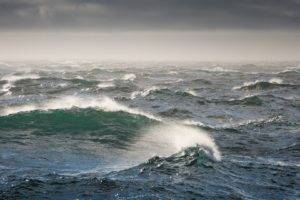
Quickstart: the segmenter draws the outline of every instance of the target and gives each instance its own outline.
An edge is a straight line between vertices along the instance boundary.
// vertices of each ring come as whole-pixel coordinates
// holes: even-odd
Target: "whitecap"
[[[14,83],[20,80],[29,79],[39,79],[40,77],[39,75],[35,74],[25,74],[19,75],[9,74],[4,76],[0,79],[3,81],[6,81],[7,83],[3,85],[0,91],[5,92],[6,95],[11,95],[11,93],[10,89],[14,87]]]
[[[123,80],[132,81],[136,78],[136,75],[131,73],[132,74],[125,74],[122,78]]]
[[[219,66],[214,66],[216,67],[204,68],[201,70],[212,72],[237,72],[237,70],[229,69],[224,68]]]
[[[140,91],[134,91],[132,94],[131,92],[130,99],[134,100],[132,99],[135,99],[140,93]]]
[[[183,124],[187,125],[196,126],[202,127],[206,127],[207,126],[203,123],[198,121],[190,120],[192,119],[187,119],[183,121]]]
[[[271,83],[282,84],[283,80],[279,78],[272,78],[268,81]]]
[[[197,96],[197,94],[194,90],[190,89],[187,89],[186,92],[187,93],[193,96]]]
[[[173,75],[175,75],[179,73],[176,71],[169,71],[168,74]]]
[[[143,97],[144,97],[148,96],[151,92],[156,91],[161,89],[162,88],[155,86],[153,86],[149,88],[142,91],[135,91],[131,94],[130,98],[133,99],[134,99],[139,95]]]
[[[240,86],[235,86],[231,89],[234,90],[242,89],[243,87],[247,87],[253,85],[254,85],[261,82],[267,82],[275,84],[282,84],[283,82],[283,80],[279,78],[272,78],[266,81],[267,80],[257,80],[250,82],[245,82]]]
[[[102,88],[108,88],[116,86],[112,83],[110,82],[106,82],[104,83],[99,83],[97,86],[97,87]]]
[[[145,90],[141,93],[141,96],[145,97],[145,96],[149,95],[152,91],[156,91],[160,89],[160,88],[156,86],[153,86]]]

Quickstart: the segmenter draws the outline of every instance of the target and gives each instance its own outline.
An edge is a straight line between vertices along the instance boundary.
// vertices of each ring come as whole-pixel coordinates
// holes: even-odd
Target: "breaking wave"
[[[297,85],[288,84],[284,84],[282,79],[277,78],[273,78],[268,81],[261,80],[257,80],[253,82],[246,82],[241,86],[236,86],[231,89],[235,90],[264,90],[277,88],[282,87],[294,87]]]
[[[213,138],[206,132],[197,128],[181,125],[170,123],[172,124],[162,124],[152,127],[139,139],[137,143],[133,145],[133,149],[143,149],[142,151],[147,153],[148,155],[167,156],[177,153],[187,148],[198,146],[209,155],[216,160],[221,161],[221,154],[216,145]]]
[[[10,74],[3,76],[0,80],[6,82],[2,87],[0,91],[5,93],[7,95],[11,95],[11,93],[10,89],[14,87],[14,83],[21,80],[30,79],[39,79],[40,77],[39,75],[35,74],[24,74],[20,75],[14,74]]]
[[[135,91],[131,94],[130,98],[133,99],[134,99],[139,95],[143,97],[145,97],[149,95],[149,94],[159,90],[163,88],[161,88],[156,86],[153,86],[149,88],[142,91]]]
[[[129,81],[133,81],[136,77],[136,75],[134,74],[126,74],[121,78],[124,80]]]
[[[99,83],[97,86],[97,87],[102,88],[110,88],[116,86],[112,83],[110,82],[106,82],[104,83]]]
[[[8,107],[1,110],[0,116],[4,116],[21,112],[26,112],[38,110],[42,110],[44,111],[58,109],[70,109],[74,107],[81,108],[95,108],[103,110],[109,112],[116,112],[121,111],[131,113],[131,114],[142,115],[155,120],[160,120],[160,119],[151,114],[141,111],[137,109],[130,108],[124,105],[122,105],[113,100],[108,97],[95,98],[91,97],[84,97],[84,98],[77,96],[64,96],[64,97],[53,99],[49,101],[41,103],[22,105]]]

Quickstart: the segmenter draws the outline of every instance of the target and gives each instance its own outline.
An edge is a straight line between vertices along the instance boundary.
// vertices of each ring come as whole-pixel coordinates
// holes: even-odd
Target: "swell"
[[[47,111],[35,110],[28,112],[22,112],[0,117],[0,130],[32,130],[38,134],[59,134],[63,133],[76,134],[111,135],[117,136],[121,139],[125,139],[136,132],[136,130],[154,123],[156,122],[144,116],[132,114],[120,111],[118,112],[108,112],[91,108],[74,108],[66,110],[64,109],[49,110]]]
[[[292,84],[284,83],[281,79],[275,78],[273,79],[268,80],[270,81],[258,80],[257,80],[253,82],[247,82],[240,86],[237,86],[233,87],[233,90],[266,90],[280,88],[296,88],[300,86]]]
[[[42,177],[34,178],[19,178],[14,180],[14,184],[10,184],[4,187],[0,193],[0,198],[5,199],[28,199],[28,197],[34,197],[38,199],[73,199],[79,196],[90,199],[115,199],[116,195],[115,192],[126,191],[119,196],[131,198],[136,198],[139,191],[147,192],[151,186],[149,198],[150,196],[151,198],[154,187],[148,181],[159,175],[161,180],[166,180],[163,187],[168,187],[169,180],[171,175],[182,176],[184,175],[184,168],[187,172],[193,168],[196,170],[205,170],[217,167],[217,163],[206,154],[202,148],[198,147],[191,147],[171,156],[165,158],[156,156],[151,158],[147,161],[137,166],[124,170],[110,173],[100,177],[93,174],[83,174],[76,176],[71,176],[52,173],[47,174]],[[147,197],[147,195],[143,196],[137,196],[142,198]]]
[[[205,99],[204,97],[198,96],[196,92],[192,89],[188,89],[184,91],[179,91],[181,90],[174,91],[170,89],[166,88],[160,88],[155,86],[150,88],[143,91],[137,91],[132,93],[131,95],[131,99],[135,99],[137,96],[141,96],[145,98],[152,99],[167,98],[174,97],[188,99],[195,99],[200,104],[215,104],[236,105],[256,106],[260,106],[264,103],[262,98],[260,98],[260,95],[255,95],[243,97],[239,99]],[[169,116],[169,112],[171,116],[172,114],[181,112],[181,111],[177,109],[172,109],[175,111],[165,112],[165,111],[161,113],[162,115],[167,114],[167,116]],[[184,114],[189,114],[186,112],[184,112]]]
[[[165,88],[160,88],[162,89],[156,88],[151,88],[154,90],[146,90],[146,92],[143,92],[141,96],[145,97],[149,96],[149,98],[160,98],[165,97],[176,96],[179,98],[197,99],[199,104],[215,104],[236,105],[256,106],[260,106],[263,105],[263,100],[257,95],[249,96],[238,99],[231,99],[227,100],[219,99],[206,99],[197,95],[197,93],[193,90],[189,89],[185,91],[173,91],[169,89]],[[175,111],[170,112],[171,115],[175,113],[177,113],[181,112],[180,110],[176,109],[173,110]],[[132,98],[135,98],[137,95],[137,93],[133,93],[135,94],[132,94]],[[162,112],[163,115],[166,114],[169,116],[168,112],[166,112],[168,113]],[[184,114],[189,114],[188,112],[184,112]]]

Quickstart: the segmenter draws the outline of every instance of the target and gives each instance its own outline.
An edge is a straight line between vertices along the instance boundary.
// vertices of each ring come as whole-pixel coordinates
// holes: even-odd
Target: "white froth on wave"
[[[162,88],[155,86],[153,86],[149,88],[142,91],[135,91],[131,94],[130,98],[133,99],[134,99],[139,95],[143,97],[144,97],[148,96],[151,92],[156,91],[161,89]]]
[[[19,75],[10,74],[3,76],[1,79],[1,81],[6,81],[7,83],[3,85],[1,91],[6,93],[6,95],[11,95],[11,93],[10,89],[14,87],[14,83],[20,80],[29,79],[39,79],[40,77],[39,75],[35,74],[27,74]]]
[[[122,78],[123,80],[132,81],[136,78],[136,75],[131,73],[132,74],[125,74]]]
[[[250,82],[246,82],[242,84],[244,85],[239,86],[235,86],[231,89],[233,90],[237,90],[242,88],[245,87],[249,86],[254,85],[260,82],[266,82],[278,84],[282,84],[283,82],[283,80],[279,78],[271,78],[271,79],[267,81],[265,80],[257,80]]]
[[[99,83],[97,86],[97,87],[102,88],[108,88],[116,86],[114,84],[110,82],[105,82],[107,83]]]
[[[186,92],[191,95],[193,96],[197,96],[197,94],[194,90],[190,89],[187,89]]]
[[[133,100],[134,99],[140,94],[140,91],[135,91],[131,93],[130,98],[131,99]]]
[[[189,119],[186,120],[185,121],[184,119],[183,124],[188,125],[197,126],[201,127],[205,127],[206,125],[204,123],[196,121]]]
[[[88,97],[68,96],[58,98],[47,102],[34,104],[15,106],[4,108],[0,113],[1,116],[4,116],[21,112],[27,112],[37,110],[43,110],[43,111],[59,109],[70,109],[74,107],[81,108],[97,108],[109,112],[116,112],[120,111],[127,112],[132,114],[141,115],[148,117],[148,118],[160,121],[160,119],[151,114],[141,111],[137,109],[130,108],[124,105],[118,103],[108,97],[94,98],[96,97]]]
[[[81,77],[83,76],[77,75],[76,74],[75,79],[78,79],[83,80],[85,78]]]
[[[149,95],[152,91],[156,91],[160,89],[160,88],[156,86],[152,86],[154,87],[151,87],[145,90],[141,93],[141,96],[145,97],[145,96]]]
[[[213,67],[208,68],[206,67],[201,69],[203,70],[213,72],[237,72],[237,70],[230,69],[226,69],[222,67],[218,66]]]
[[[272,78],[268,81],[271,83],[282,84],[283,80],[279,78]]]
[[[179,73],[176,71],[170,71],[166,74],[175,75]]]

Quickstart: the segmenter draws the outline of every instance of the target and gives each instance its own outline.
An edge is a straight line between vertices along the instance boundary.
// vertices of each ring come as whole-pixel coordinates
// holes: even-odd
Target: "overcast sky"
[[[60,57],[74,57],[108,59],[128,58],[127,54],[132,56],[141,53],[141,58],[146,59],[164,59],[162,55],[155,54],[156,48],[161,48],[157,51],[164,54],[168,51],[166,59],[179,58],[206,60],[223,59],[276,59],[300,59],[295,51],[300,51],[300,0],[0,0],[0,30],[1,36],[0,59],[27,58],[58,58],[55,53],[59,52]],[[60,51],[53,51],[62,41],[64,45]],[[76,48],[80,51],[80,55],[73,52]],[[127,53],[123,50],[127,48]]]
[[[1,29],[39,29],[43,28],[52,29],[108,29],[163,30],[175,29],[180,30],[227,29],[300,29],[300,0],[0,0],[0,25]]]

